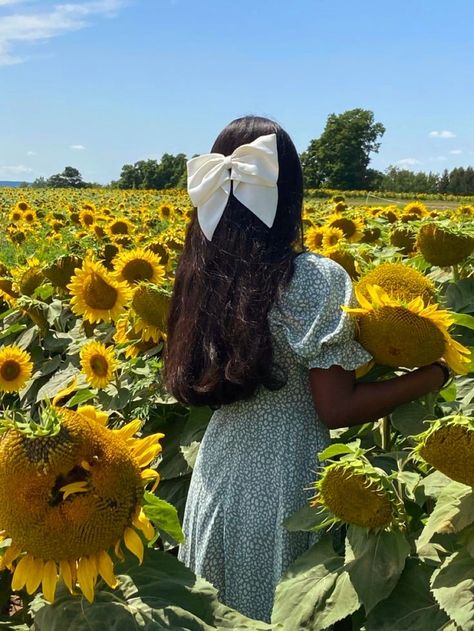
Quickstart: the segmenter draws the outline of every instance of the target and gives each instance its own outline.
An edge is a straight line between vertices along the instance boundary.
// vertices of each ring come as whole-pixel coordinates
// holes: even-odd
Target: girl
[[[190,224],[177,270],[169,318],[165,371],[167,388],[180,403],[209,406],[215,409],[200,446],[190,485],[183,525],[186,540],[179,550],[179,558],[197,574],[210,581],[219,591],[219,600],[252,618],[270,622],[275,587],[288,566],[317,540],[315,533],[289,532],[281,525],[284,519],[307,503],[312,493],[307,490],[317,464],[316,455],[330,443],[329,429],[375,421],[399,405],[441,387],[447,379],[447,368],[440,362],[380,383],[355,384],[354,370],[372,358],[354,339],[353,321],[339,307],[353,303],[351,280],[343,268],[333,261],[307,251],[296,253],[295,243],[302,240],[303,179],[299,156],[289,136],[278,124],[265,118],[249,116],[233,120],[217,137],[211,152],[188,161],[188,191],[197,210]]]

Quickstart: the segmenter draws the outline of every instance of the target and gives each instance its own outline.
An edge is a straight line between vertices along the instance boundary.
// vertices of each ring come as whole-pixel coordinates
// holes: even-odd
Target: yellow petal
[[[17,591],[23,588],[26,583],[28,575],[30,562],[30,556],[25,554],[20,560],[16,566],[13,576],[12,583],[12,590]]]
[[[109,555],[105,550],[101,550],[96,556],[98,572],[104,580],[111,588],[115,588],[118,584],[118,580],[114,573],[114,569],[112,560]]]
[[[71,594],[75,593],[73,582],[73,576],[71,566],[69,560],[60,560],[60,572],[64,582]]]
[[[97,577],[97,569],[93,558],[83,557],[79,561],[77,571],[77,576],[80,588],[89,602],[92,603],[94,599],[94,589]]]
[[[141,477],[145,484],[146,485],[149,481],[154,480],[154,483],[151,488],[151,492],[154,492],[158,485],[160,481],[160,476],[159,472],[153,469],[144,469],[141,473]]]
[[[140,468],[144,467],[150,463],[155,457],[161,453],[162,449],[161,445],[155,445],[150,447],[145,451],[141,453],[139,457],[133,454],[135,460]]]
[[[140,419],[135,419],[121,428],[116,430],[112,430],[116,435],[125,440],[131,437],[138,431],[139,431],[143,423]]]
[[[85,416],[91,420],[95,421],[104,426],[106,426],[108,421],[108,413],[101,410],[99,410],[92,405],[78,406],[77,413]]]
[[[56,587],[58,575],[57,574],[56,564],[54,560],[49,560],[45,562],[43,570],[42,586],[44,598],[51,603],[54,602],[54,598]]]
[[[144,550],[144,546],[142,541],[140,537],[134,529],[127,527],[124,532],[124,541],[126,546],[138,559],[141,565],[143,560]]]
[[[160,435],[154,434],[142,439],[137,439],[131,449],[133,456],[138,459],[145,452],[152,447],[161,447],[159,441]]]
[[[152,540],[155,534],[155,530],[151,522],[146,516],[142,510],[140,510],[139,514],[134,517],[133,521],[133,525],[138,529],[142,531],[148,541]]]
[[[15,559],[22,553],[21,549],[13,545],[8,548],[3,556],[3,563],[8,569],[12,570],[12,564]]]
[[[80,481],[68,484],[60,488],[60,491],[63,492],[63,500],[67,499],[68,496],[75,493],[88,492],[88,481]]]
[[[60,400],[77,389],[77,377],[74,377],[72,381],[69,386],[67,386],[56,394],[52,401],[52,405],[57,405]]]
[[[29,594],[33,594],[38,588],[42,580],[44,568],[44,563],[42,559],[36,559],[31,557],[29,572],[26,582],[26,589]]]
[[[120,544],[120,539],[115,545],[114,549],[115,555],[116,555],[118,559],[123,561],[125,557],[124,556],[122,552]]]

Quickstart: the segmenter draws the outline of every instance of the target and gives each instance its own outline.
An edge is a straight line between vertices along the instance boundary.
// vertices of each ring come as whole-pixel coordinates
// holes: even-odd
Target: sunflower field
[[[177,546],[183,539],[181,523],[193,465],[212,410],[181,406],[165,392],[162,376],[162,354],[175,267],[183,245],[187,222],[193,211],[185,190],[119,191],[104,189],[0,189],[0,628],[35,631],[158,629],[322,630],[381,631],[474,631],[474,334],[474,205],[467,199],[449,208],[432,208],[429,199],[377,205],[350,205],[340,192],[323,199],[313,193],[306,196],[303,217],[305,247],[339,262],[353,279],[358,305],[344,308],[354,317],[359,341],[375,359],[356,373],[361,381],[381,381],[444,357],[454,376],[442,390],[402,406],[380,421],[331,431],[332,444],[315,458],[314,496],[309,504],[283,522],[286,529],[319,532],[319,541],[293,564],[277,586],[271,625],[247,617],[219,602],[216,588],[176,560]]]

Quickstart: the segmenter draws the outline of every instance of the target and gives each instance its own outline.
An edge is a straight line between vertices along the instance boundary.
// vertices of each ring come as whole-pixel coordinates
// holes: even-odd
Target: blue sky
[[[119,176],[122,164],[148,158],[159,159],[164,152],[192,154],[208,152],[216,135],[231,120],[246,113],[273,117],[288,131],[300,153],[322,132],[328,115],[357,107],[370,109],[386,128],[379,154],[373,155],[372,166],[383,170],[390,164],[428,171],[474,164],[474,54],[474,3],[470,0],[399,0],[395,2],[364,0],[149,0],[0,0],[0,179],[29,180],[59,172],[68,164],[79,168],[85,180],[105,183]]]

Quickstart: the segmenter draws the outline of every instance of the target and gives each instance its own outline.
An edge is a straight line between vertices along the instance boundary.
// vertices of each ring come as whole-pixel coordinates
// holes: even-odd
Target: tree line
[[[308,148],[300,155],[306,188],[329,188],[343,190],[371,190],[422,193],[444,193],[466,195],[474,195],[474,168],[458,167],[440,174],[432,172],[416,172],[391,165],[383,172],[370,168],[370,155],[378,152],[385,129],[383,124],[375,121],[373,111],[357,108],[338,114],[330,114],[320,137],[310,141]],[[161,189],[186,187],[186,155],[182,153],[175,155],[165,153],[160,160],[149,159],[123,165],[119,179],[110,183],[109,187],[123,189]],[[94,185],[83,181],[79,171],[67,166],[62,173],[54,175],[47,179],[41,178],[33,182],[32,186],[65,187],[83,188]]]

